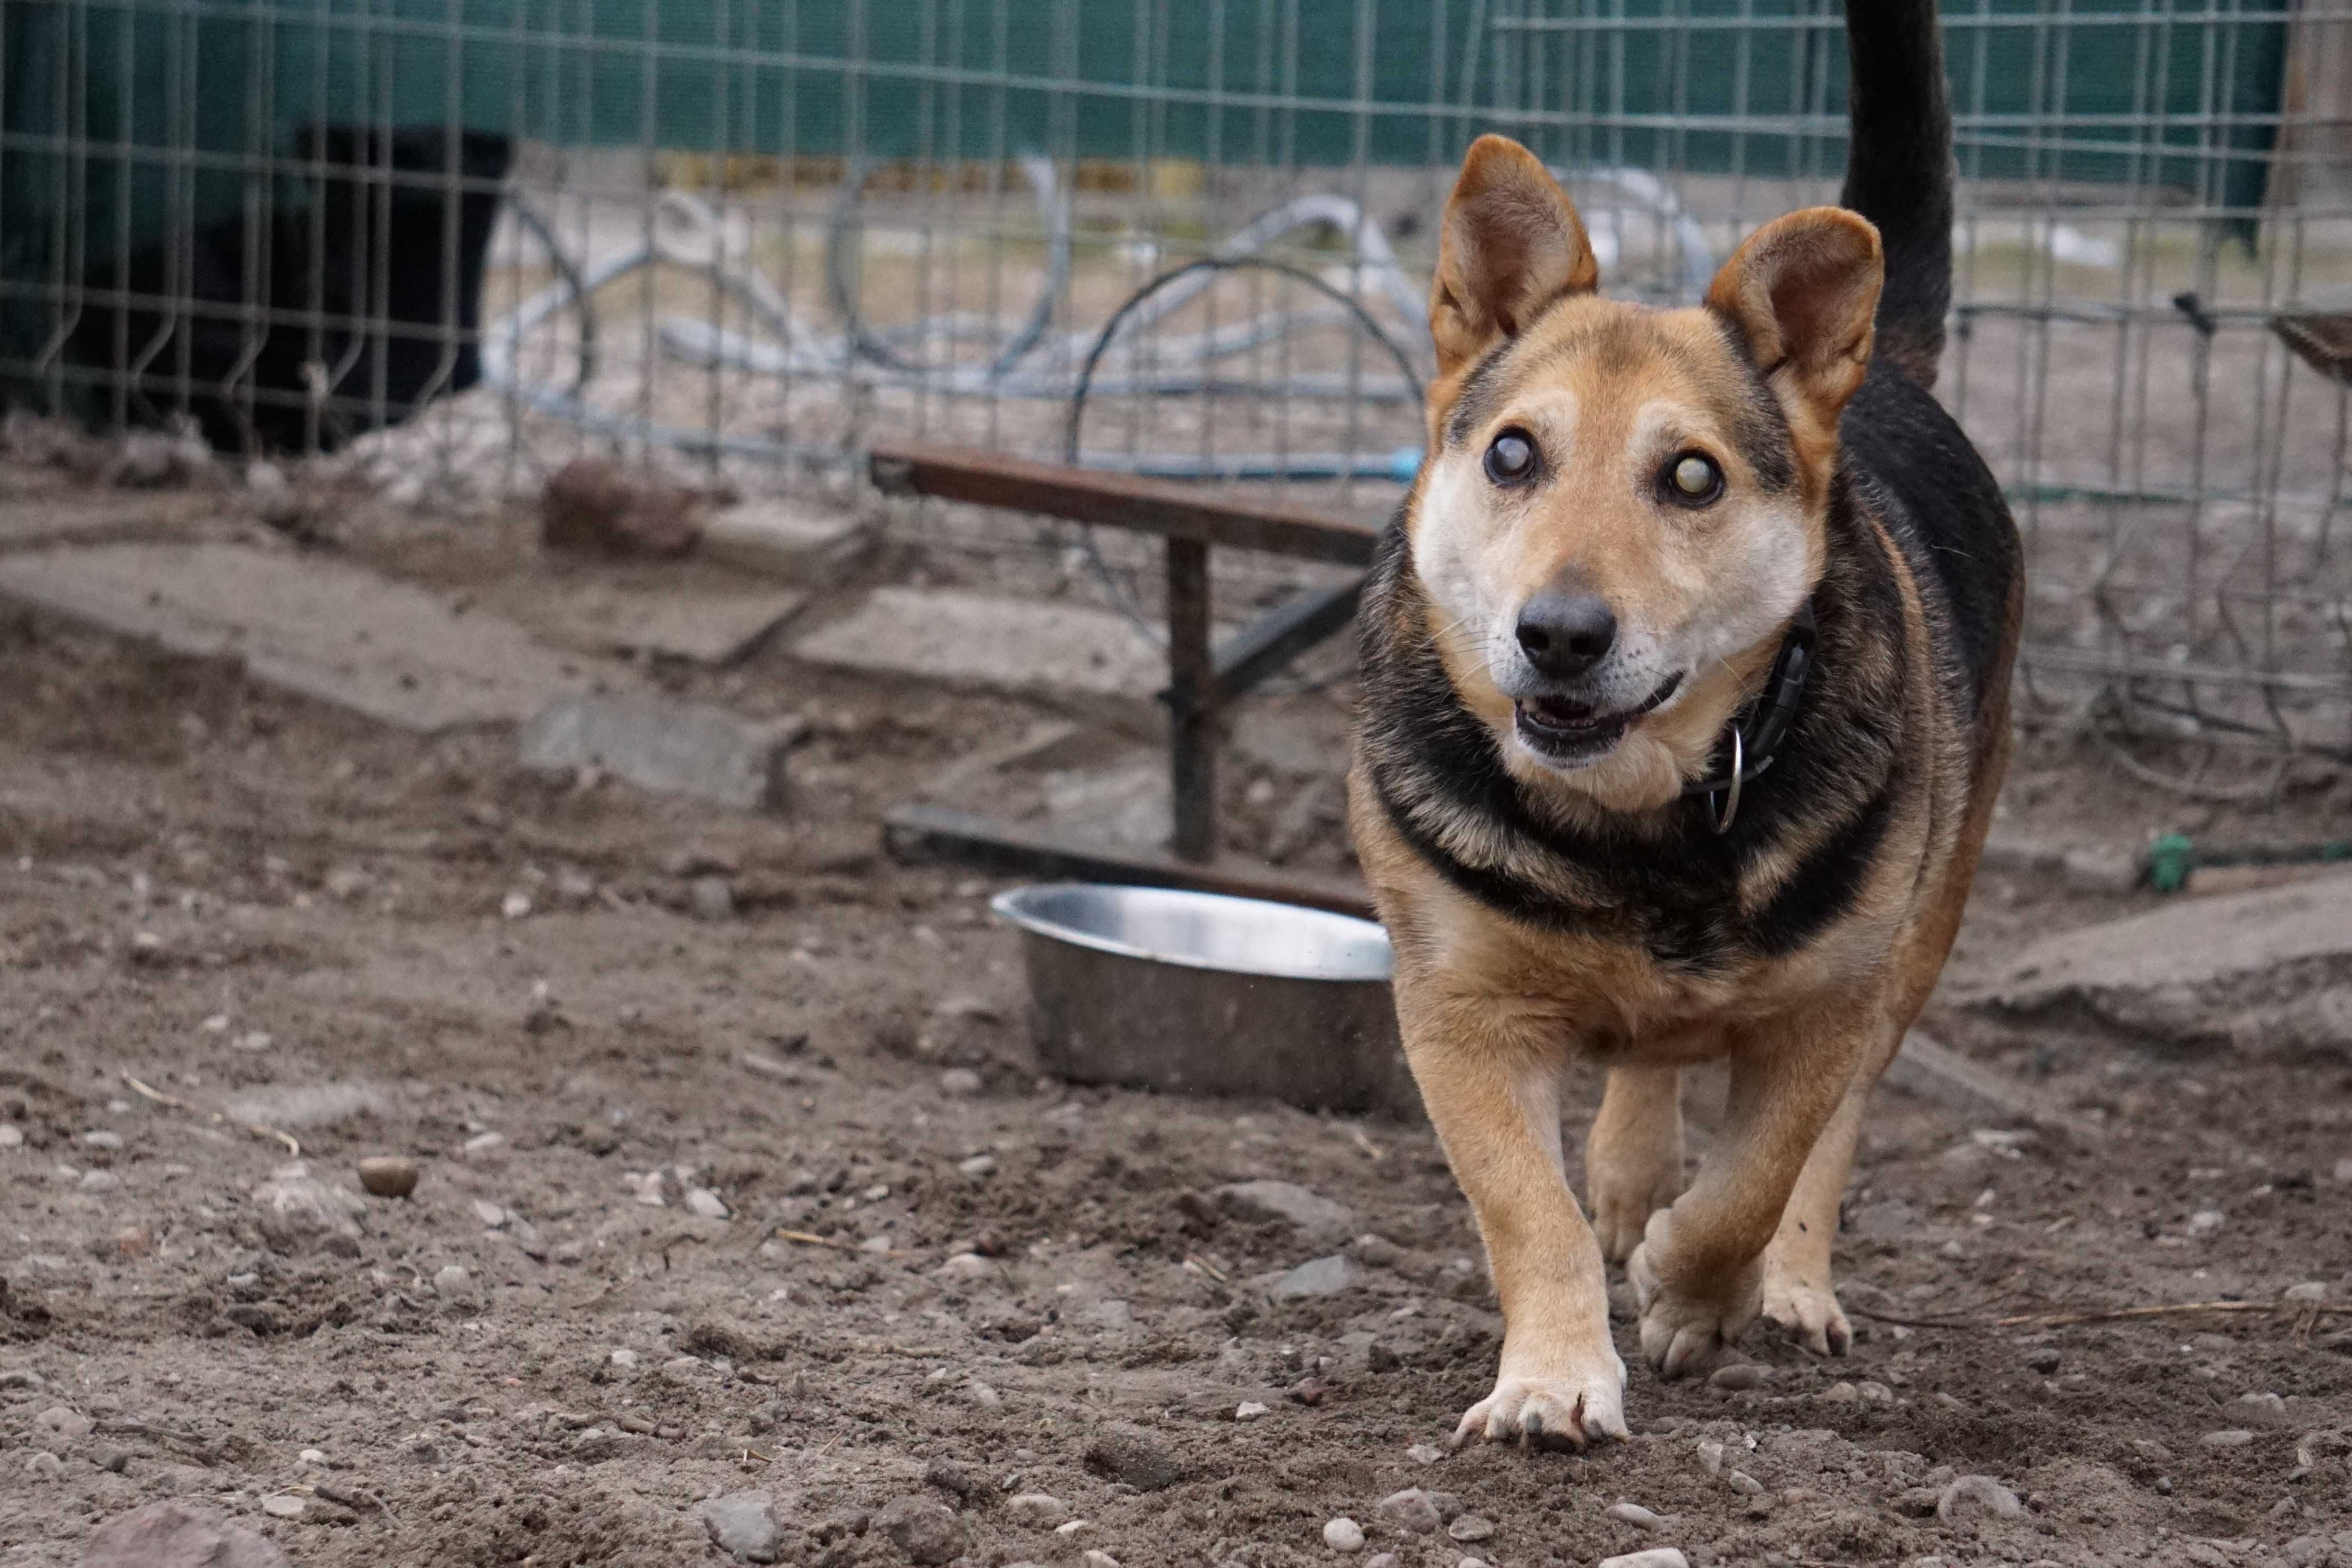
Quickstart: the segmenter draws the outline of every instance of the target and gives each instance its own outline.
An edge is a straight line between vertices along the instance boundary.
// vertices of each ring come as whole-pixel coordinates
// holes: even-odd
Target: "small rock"
[[[1733,1469],[1726,1473],[1727,1483],[1735,1490],[1750,1497],[1760,1496],[1764,1490],[1762,1484],[1754,1477],[1742,1470]]]
[[[1422,1443],[1412,1445],[1407,1450],[1407,1457],[1418,1463],[1425,1466],[1439,1463],[1446,1457],[1444,1451],[1433,1445]]]
[[[997,1168],[997,1162],[992,1155],[982,1154],[961,1161],[957,1167],[961,1174],[973,1178],[983,1178],[993,1174]]]
[[[114,1518],[90,1534],[85,1547],[80,1568],[289,1568],[288,1559],[276,1546],[261,1537],[178,1501],[163,1501],[145,1506]]]
[[[2229,1449],[2248,1446],[2254,1440],[2255,1433],[2248,1429],[2225,1429],[2205,1433],[2200,1440],[2202,1447],[2214,1450]]]
[[[2283,1293],[2282,1301],[2296,1303],[2315,1303],[2324,1301],[2328,1294],[2326,1281],[2312,1281],[2301,1282],[2287,1288]]]
[[[284,1167],[268,1181],[254,1190],[253,1198],[260,1211],[257,1224],[265,1240],[277,1251],[291,1253],[314,1245],[343,1256],[357,1256],[359,1229],[353,1216],[362,1207],[357,1197],[310,1177],[299,1160]]]
[[[1608,1511],[1610,1517],[1637,1529],[1648,1531],[1656,1531],[1664,1529],[1664,1521],[1650,1510],[1631,1502],[1621,1502]]]
[[[0,1390],[25,1389],[37,1391],[46,1387],[46,1382],[39,1375],[29,1370],[21,1368],[0,1371]]]
[[[1306,1262],[1277,1277],[1267,1287],[1267,1294],[1276,1299],[1298,1299],[1326,1297],[1349,1289],[1356,1281],[1355,1271],[1345,1255],[1334,1254]]]
[[[966,1385],[965,1393],[967,1397],[975,1406],[983,1410],[993,1411],[1001,1408],[1002,1399],[997,1390],[986,1383],[976,1380]]]
[[[113,1171],[101,1169],[88,1171],[82,1175],[78,1185],[82,1191],[97,1194],[111,1193],[121,1187],[121,1179]]]
[[[1426,1491],[1418,1487],[1393,1492],[1381,1500],[1377,1506],[1378,1518],[1392,1528],[1416,1534],[1433,1534],[1443,1526],[1443,1521]]]
[[[1895,1497],[1893,1504],[1896,1511],[1913,1518],[1926,1518],[1935,1514],[1942,1496],[1940,1489],[1924,1486],[1907,1489]]]
[[[1100,1430],[1088,1444],[1083,1458],[1088,1469],[1111,1480],[1129,1484],[1145,1492],[1158,1491],[1182,1479],[1186,1470],[1177,1458],[1148,1435],[1134,1427],[1110,1427]]]
[[[1327,1521],[1322,1532],[1325,1543],[1334,1551],[1347,1555],[1361,1551],[1366,1540],[1363,1531],[1352,1519],[1342,1516]]]
[[[1210,1196],[1224,1210],[1250,1221],[1282,1221],[1310,1234],[1338,1237],[1351,1234],[1358,1220],[1354,1210],[1297,1184],[1280,1180],[1260,1180],[1225,1185],[1213,1190]]]
[[[500,904],[500,912],[503,918],[511,921],[523,920],[533,913],[533,903],[529,895],[520,891],[514,891],[505,894]]]
[[[1447,1528],[1447,1534],[1457,1542],[1471,1543],[1491,1539],[1496,1532],[1496,1527],[1491,1521],[1480,1516],[1465,1514],[1452,1522]]]
[[[44,1450],[37,1450],[26,1458],[23,1467],[26,1474],[36,1479],[56,1479],[62,1476],[64,1468],[62,1459],[56,1454]]]
[[[1820,1397],[1824,1403],[1849,1404],[1857,1402],[1859,1396],[1854,1385],[1849,1382],[1840,1381],[1824,1389]]]
[[[940,1092],[950,1098],[972,1098],[981,1094],[985,1083],[979,1072],[970,1068],[950,1068],[940,1073],[939,1082]]]
[[[1711,1475],[1720,1475],[1723,1470],[1726,1455],[1726,1447],[1722,1442],[1711,1439],[1700,1441],[1696,1448],[1696,1454],[1703,1468]]]
[[[105,1130],[92,1130],[81,1134],[78,1141],[86,1147],[109,1151],[121,1151],[125,1144],[120,1134]]]
[[[698,1186],[688,1188],[685,1197],[685,1205],[691,1213],[707,1218],[724,1219],[729,1218],[729,1208],[716,1194],[706,1188]]]
[[[434,1284],[437,1294],[453,1299],[469,1299],[474,1292],[474,1284],[469,1273],[462,1265],[449,1264],[436,1270],[434,1276]]]
[[[2008,1521],[2024,1516],[2024,1506],[2016,1494],[1989,1476],[1969,1475],[1957,1478],[1944,1488],[1936,1506],[1936,1519],[1945,1526],[1957,1526],[1987,1520]]]
[[[1234,1412],[1234,1419],[1237,1422],[1244,1423],[1255,1421],[1269,1414],[1269,1407],[1261,1402],[1245,1401],[1238,1405]]]
[[[1458,1494],[1441,1491],[1433,1491],[1428,1494],[1429,1500],[1443,1521],[1450,1521],[1460,1516],[1465,1511],[1464,1501]]]
[[[967,1251],[953,1254],[940,1265],[938,1273],[950,1280],[971,1281],[985,1279],[997,1272],[996,1265],[975,1252]]]
[[[308,1505],[304,1498],[288,1493],[278,1493],[265,1497],[261,1503],[262,1511],[274,1518],[289,1519],[299,1519],[307,1512]]]
[[[951,1493],[961,1500],[968,1500],[982,1489],[956,1461],[942,1456],[932,1458],[925,1467],[924,1478],[927,1482]]]
[[[2206,1209],[2194,1213],[2187,1225],[2188,1233],[2193,1236],[2209,1235],[2221,1229],[2227,1224],[2227,1218],[2221,1210]]]
[[[329,1463],[329,1456],[322,1450],[314,1448],[302,1449],[298,1456],[298,1462],[312,1468],[326,1468]]]
[[[624,1348],[612,1351],[607,1358],[609,1364],[625,1371],[633,1371],[638,1367],[641,1360],[635,1351]]]
[[[64,1454],[90,1435],[94,1428],[93,1420],[64,1406],[58,1406],[43,1411],[35,1416],[32,1424],[34,1445],[53,1453]]]
[[[2338,1160],[2333,1167],[2332,1176],[2334,1180],[2340,1184],[2352,1184],[2352,1156],[2346,1156]]]
[[[2063,1364],[2061,1354],[2055,1348],[2044,1347],[2033,1351],[2026,1357],[2026,1364],[2033,1371],[2045,1376],[2054,1375]]]
[[[412,1195],[422,1173],[418,1161],[405,1156],[374,1156],[359,1161],[357,1172],[362,1186],[370,1194],[382,1197],[401,1198]]]
[[[1066,1539],[1073,1539],[1082,1532],[1092,1528],[1091,1521],[1081,1518],[1069,1520],[1054,1527],[1054,1533]]]
[[[144,1258],[153,1250],[152,1234],[145,1227],[131,1226],[116,1232],[110,1242],[117,1255],[126,1259]]]
[[[2098,845],[2070,848],[2063,853],[2062,865],[2065,883],[2076,891],[2093,894],[2116,894],[2131,893],[2140,884],[2144,873],[2144,856],[2122,846]]]
[[[480,1221],[487,1228],[497,1229],[501,1228],[507,1223],[509,1217],[508,1212],[499,1205],[483,1199],[475,1199],[471,1207]]]
[[[1884,1384],[1874,1381],[1865,1381],[1857,1385],[1857,1396],[1861,1403],[1867,1405],[1887,1406],[1895,1402],[1892,1389]]]
[[[1119,1561],[1108,1552],[1097,1549],[1090,1549],[1083,1554],[1081,1561],[1085,1568],[1121,1568]]]
[[[625,1451],[625,1441],[618,1432],[600,1426],[593,1426],[583,1430],[571,1443],[570,1453],[573,1458],[584,1463],[595,1463],[617,1458]]]
[[[735,901],[730,882],[723,876],[707,875],[694,879],[689,887],[689,905],[694,916],[707,921],[717,922],[731,919],[735,912]]]
[[[711,1540],[723,1551],[740,1561],[764,1564],[776,1563],[782,1536],[768,1494],[761,1492],[742,1492],[709,1500],[701,1505],[700,1515]]]
[[[1390,1552],[1381,1552],[1366,1560],[1365,1568],[1399,1568],[1399,1560],[1396,1554]]]
[[[1750,1363],[1737,1363],[1716,1369],[1708,1379],[1712,1386],[1733,1392],[1751,1391],[1761,1386],[1769,1379],[1769,1369],[1761,1364]]]
[[[1670,1547],[1660,1547],[1613,1556],[1600,1561],[1596,1568],[1690,1568],[1687,1560],[1680,1550]]]
[[[908,1559],[927,1568],[947,1563],[962,1553],[965,1544],[965,1528],[952,1511],[930,1497],[908,1494],[890,1501],[876,1517],[875,1524]]]
[[[1058,1526],[1069,1518],[1068,1506],[1054,1495],[1039,1492],[1028,1492],[1015,1495],[1007,1501],[1006,1508],[1013,1518],[1025,1523],[1046,1527]]]
[[[23,1147],[26,1140],[22,1129],[12,1124],[0,1123],[0,1150],[13,1150]]]
[[[2255,1427],[2274,1427],[2287,1425],[2289,1417],[2284,1399],[2275,1392],[2248,1393],[2231,1402],[2228,1410]]]

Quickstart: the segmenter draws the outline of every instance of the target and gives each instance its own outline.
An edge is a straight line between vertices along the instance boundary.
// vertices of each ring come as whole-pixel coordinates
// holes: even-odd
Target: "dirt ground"
[[[0,1564],[75,1564],[92,1530],[134,1505],[176,1497],[270,1538],[299,1565],[719,1563],[705,1501],[762,1493],[783,1563],[1294,1563],[1339,1560],[1323,1530],[1344,1515],[1402,1568],[1534,1568],[1671,1544],[1695,1563],[2352,1564],[2352,1319],[2304,1306],[2052,1326],[1997,1320],[2059,1308],[2352,1297],[2352,1058],[2173,1051],[2085,1029],[2000,1027],[1944,1009],[1929,1020],[1950,1045],[2040,1084],[2091,1130],[2040,1133],[1883,1089],[1850,1193],[1839,1265],[1860,1341],[1846,1362],[1818,1362],[1759,1328],[1738,1353],[1766,1371],[1747,1388],[1655,1380],[1621,1320],[1633,1440],[1583,1456],[1433,1448],[1490,1382],[1500,1325],[1464,1206],[1425,1128],[1057,1084],[1033,1066],[1016,943],[985,911],[998,883],[881,853],[878,810],[974,747],[1049,715],[1034,705],[817,674],[772,647],[725,676],[656,671],[675,690],[806,720],[790,811],[740,815],[517,769],[510,733],[401,736],[257,685],[231,661],[176,660],[14,612],[0,626]],[[2112,844],[2179,821],[2183,809],[2055,740],[2028,746],[2004,832]],[[2027,862],[1987,876],[1958,964],[1994,965],[2031,936],[2115,915],[2151,899]],[[420,528],[346,541],[355,554],[444,586],[538,570],[509,539]],[[1339,770],[1330,747],[1291,770],[1249,762],[1229,779],[1243,832]],[[1216,1196],[1257,1178],[1294,1182],[1348,1211],[1306,1230]],[[2270,817],[2195,814],[2210,833],[2292,837],[2344,811],[2324,789]],[[1276,728],[1336,736],[1341,685],[1273,700]],[[1277,1300],[1265,1278],[1335,1252],[1349,1260],[1342,1289]],[[413,1197],[362,1196],[356,1162],[394,1154],[422,1166]],[[1289,815],[1298,864],[1338,864],[1336,825],[1321,809]],[[1424,1488],[1452,1524],[1423,1535],[1379,1505]]]

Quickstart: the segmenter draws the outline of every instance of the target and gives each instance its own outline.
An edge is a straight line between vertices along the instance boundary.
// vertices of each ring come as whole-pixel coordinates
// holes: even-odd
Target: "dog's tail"
[[[1920,385],[1933,387],[1942,350],[1950,290],[1954,179],[1951,117],[1935,0],[1846,0],[1851,144],[1841,204],[1873,222],[1881,234],[1885,276],[1875,319],[1875,348]]]

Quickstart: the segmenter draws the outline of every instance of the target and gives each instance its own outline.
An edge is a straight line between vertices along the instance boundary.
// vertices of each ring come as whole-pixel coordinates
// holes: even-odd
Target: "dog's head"
[[[1439,371],[1430,402],[1428,454],[1410,513],[1413,565],[1428,597],[1431,630],[1459,695],[1496,731],[1514,774],[1623,810],[1662,806],[1706,765],[1717,738],[1820,578],[1840,412],[1864,375],[1882,275],[1878,235],[1863,218],[1834,207],[1798,211],[1755,232],[1719,271],[1701,308],[1662,312],[1599,298],[1595,258],[1572,203],[1537,159],[1517,143],[1490,135],[1471,147],[1444,214],[1430,315]]]

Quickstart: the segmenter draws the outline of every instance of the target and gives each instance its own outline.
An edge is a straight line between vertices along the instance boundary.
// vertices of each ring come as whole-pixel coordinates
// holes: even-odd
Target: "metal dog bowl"
[[[1419,1103],[1402,1058],[1390,986],[1391,955],[1385,932],[1373,923],[1310,908],[1213,894],[1146,887],[1060,883],[1015,888],[992,901],[996,913],[1023,930],[1036,1048],[1046,1070],[1069,1080],[1223,1095],[1275,1097],[1308,1109],[1416,1114]]]

